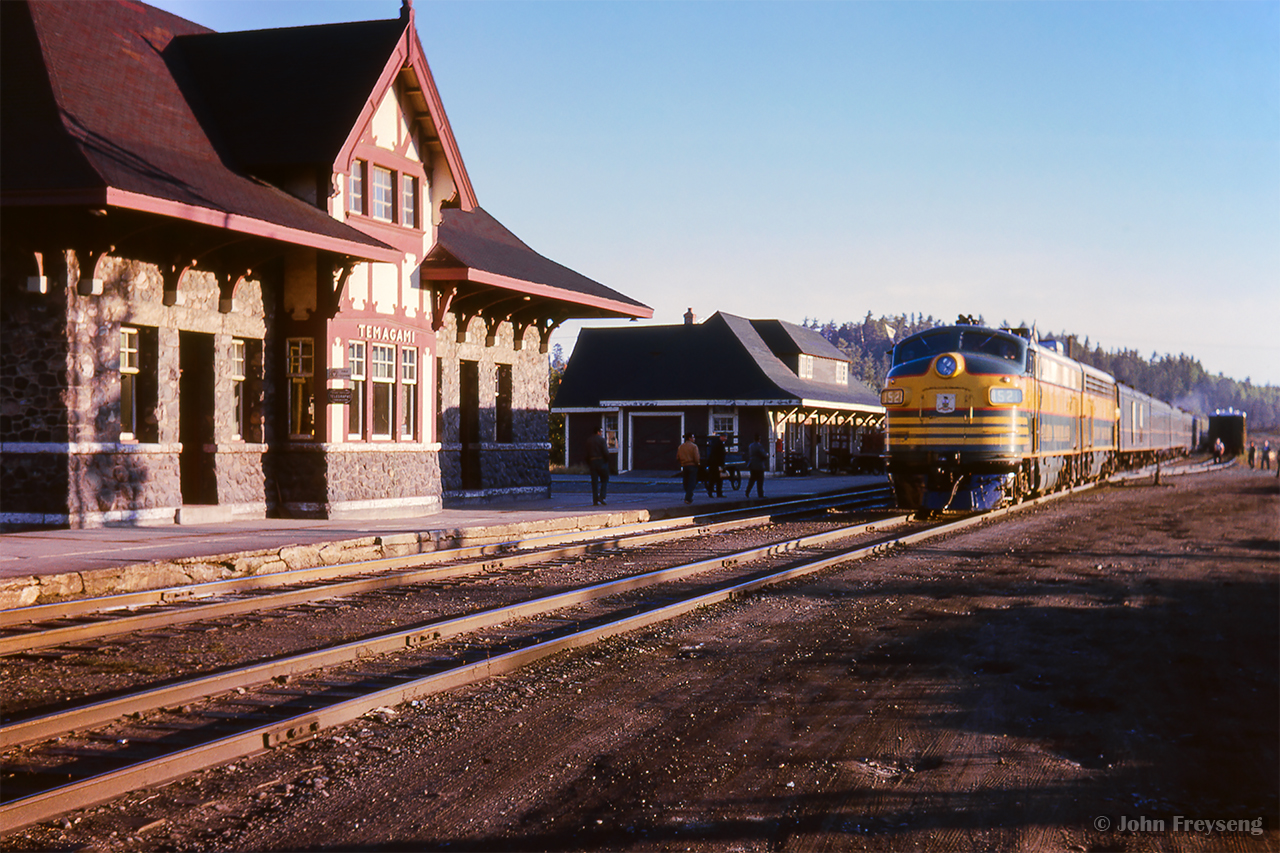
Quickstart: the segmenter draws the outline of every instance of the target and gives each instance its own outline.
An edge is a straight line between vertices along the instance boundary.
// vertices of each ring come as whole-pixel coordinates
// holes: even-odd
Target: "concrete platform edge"
[[[84,597],[95,597],[330,565],[431,552],[451,548],[497,543],[542,534],[602,529],[685,514],[658,509],[597,513],[494,525],[423,530],[417,533],[398,533],[203,556],[145,562],[132,565],[38,576],[32,575],[0,579],[0,608],[6,609]]]

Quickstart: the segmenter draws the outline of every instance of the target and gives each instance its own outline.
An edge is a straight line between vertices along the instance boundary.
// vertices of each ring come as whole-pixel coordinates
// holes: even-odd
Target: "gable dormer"
[[[780,360],[800,379],[844,387],[849,387],[849,359],[816,331],[779,320],[752,320],[751,324],[776,357]]]
[[[442,206],[453,205],[469,211],[479,206],[416,32],[413,7],[407,3],[401,13],[404,29],[385,63],[346,139],[332,162],[334,191],[330,200],[330,213],[371,234],[379,234],[421,258],[435,240],[435,227],[440,224]]]

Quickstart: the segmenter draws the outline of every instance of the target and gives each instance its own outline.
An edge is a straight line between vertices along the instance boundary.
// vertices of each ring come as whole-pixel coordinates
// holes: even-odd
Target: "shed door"
[[[634,470],[656,470],[673,471],[677,469],[676,452],[681,440],[681,418],[677,415],[637,415],[632,418],[632,449]]]

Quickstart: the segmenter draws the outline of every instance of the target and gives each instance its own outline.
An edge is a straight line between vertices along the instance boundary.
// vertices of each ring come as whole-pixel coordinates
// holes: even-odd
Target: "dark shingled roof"
[[[472,269],[555,288],[642,309],[645,317],[650,313],[647,306],[547,258],[537,253],[481,208],[466,212],[455,207],[442,210],[442,219],[437,232],[437,243],[424,263],[425,267],[447,267],[456,263]]]
[[[750,320],[751,325],[774,353],[780,357],[802,353],[824,358],[847,361],[847,357],[818,332],[807,328],[780,320],[769,320]]]
[[[802,328],[779,321],[755,321],[718,312],[702,324],[581,330],[553,405],[553,409],[598,408],[602,401],[722,401],[726,404],[811,404],[834,408],[880,409],[879,396],[859,380],[851,378],[848,387],[802,379],[789,369],[755,328],[760,324],[784,345],[778,326],[788,330],[789,347],[799,345],[790,333]],[[829,353],[803,335],[796,335],[811,354],[845,360],[829,343]]]
[[[182,36],[173,43],[179,60],[184,62],[200,101],[236,162],[252,167],[302,163],[332,165],[350,133],[407,26],[407,20],[395,19],[302,27]]]
[[[188,207],[228,216],[244,229],[248,220],[265,223],[290,242],[309,244],[308,235],[329,239],[325,244],[380,259],[390,247],[329,216],[326,212],[226,164],[210,139],[174,75],[183,76],[174,38],[209,33],[205,28],[139,2],[2,2],[0,8],[4,45],[0,86],[0,126],[4,155],[0,163],[0,182],[6,204],[93,203],[115,190],[131,196],[120,205],[179,213]]]

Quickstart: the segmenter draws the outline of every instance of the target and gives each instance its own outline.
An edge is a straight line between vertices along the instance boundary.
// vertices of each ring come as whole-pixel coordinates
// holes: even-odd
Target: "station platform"
[[[724,498],[709,498],[700,486],[691,505],[685,504],[679,478],[624,474],[610,477],[606,506],[593,506],[588,475],[554,475],[549,498],[500,500],[457,507],[418,517],[366,520],[258,519],[213,524],[91,528],[76,530],[47,530],[0,534],[0,609],[67,599],[153,589],[244,576],[499,542],[558,532],[599,529],[654,520],[699,515],[757,503],[726,485]],[[805,476],[766,476],[765,493],[770,498],[814,496],[884,482],[884,475],[844,476],[815,472]]]

